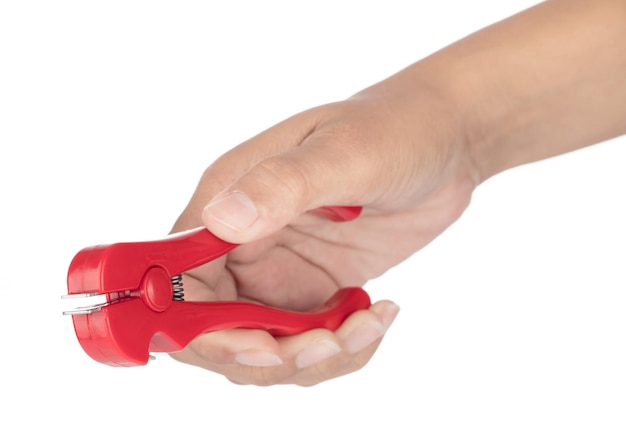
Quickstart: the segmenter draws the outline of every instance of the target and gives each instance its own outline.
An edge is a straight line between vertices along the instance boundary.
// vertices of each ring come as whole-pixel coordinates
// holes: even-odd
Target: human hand
[[[347,100],[305,111],[275,126],[226,153],[205,171],[196,191],[173,230],[177,231],[203,224],[218,237],[242,245],[221,259],[190,272],[186,284],[188,300],[252,300],[281,308],[304,310],[321,303],[342,286],[360,286],[397,264],[433,240],[463,213],[477,184],[508,168],[568,152],[625,133],[624,108],[626,89],[623,55],[623,23],[624,1],[609,0],[593,2],[552,1],[541,4],[461,40]],[[368,362],[399,309],[390,301],[382,301],[351,315],[337,331],[314,330],[290,337],[274,338],[260,330],[233,330],[200,336],[174,358],[223,374],[234,382],[258,384],[292,383],[310,385],[354,371]],[[349,223],[331,223],[306,212],[322,206],[364,206],[362,216]]]
[[[286,120],[226,153],[206,170],[191,201],[174,226],[175,231],[205,224],[212,233],[230,242],[243,244],[224,257],[190,272],[185,279],[187,300],[250,300],[285,309],[306,310],[321,304],[341,287],[364,285],[427,244],[459,217],[468,204],[476,181],[463,136],[444,96],[426,87],[409,86],[402,73],[345,101],[312,109]],[[399,310],[391,301],[378,301],[368,310],[353,313],[336,332],[319,329],[293,336],[276,338],[261,330],[232,330],[203,335],[194,340],[184,351],[172,355],[175,359],[217,372],[237,383],[266,385],[280,383],[311,385],[357,370],[368,362]],[[363,205],[362,215],[352,222],[334,223],[307,212],[326,205]]]

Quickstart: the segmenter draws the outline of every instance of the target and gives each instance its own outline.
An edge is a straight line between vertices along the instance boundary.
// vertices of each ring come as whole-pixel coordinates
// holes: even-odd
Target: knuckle
[[[239,367],[236,372],[227,377],[232,382],[242,385],[251,385],[259,387],[268,387],[274,385],[279,384],[282,377],[281,373],[276,368],[260,367]]]
[[[293,382],[296,385],[302,387],[311,387],[321,383],[329,380],[335,377],[335,375],[329,375],[328,371],[322,367],[322,364],[316,364],[309,367],[294,379]]]
[[[284,157],[275,157],[266,159],[260,162],[249,175],[252,177],[252,181],[258,189],[265,190],[266,194],[276,197],[277,193],[281,197],[288,200],[297,205],[302,205],[305,201],[311,189],[311,178],[304,168]]]
[[[356,372],[362,369],[367,365],[377,348],[381,340],[375,342],[371,347],[366,350],[359,353],[351,358],[347,367],[346,373]]]

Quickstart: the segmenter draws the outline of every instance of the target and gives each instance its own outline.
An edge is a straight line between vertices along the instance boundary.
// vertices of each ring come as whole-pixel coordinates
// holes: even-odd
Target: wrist
[[[476,168],[480,182],[507,169],[567,152],[626,133],[626,80],[626,62],[621,54],[626,48],[626,28],[622,25],[626,12],[626,4],[622,1],[605,0],[595,2],[573,1],[546,2],[474,34],[444,49],[421,62],[430,75],[447,94],[457,112],[468,153]]]

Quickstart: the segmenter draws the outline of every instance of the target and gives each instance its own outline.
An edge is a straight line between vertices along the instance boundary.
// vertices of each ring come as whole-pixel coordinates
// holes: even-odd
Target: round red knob
[[[142,300],[152,309],[157,312],[163,312],[172,304],[173,290],[170,276],[163,268],[157,267],[151,267],[146,273],[143,278],[140,290]]]

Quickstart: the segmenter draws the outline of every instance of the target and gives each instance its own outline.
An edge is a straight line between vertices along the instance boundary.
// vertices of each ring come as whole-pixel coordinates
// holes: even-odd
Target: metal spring
[[[184,291],[182,279],[182,275],[178,274],[180,275],[176,275],[171,278],[173,291],[173,301],[184,301]]]

